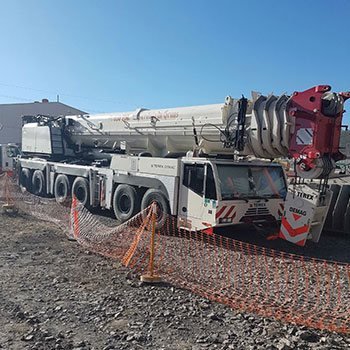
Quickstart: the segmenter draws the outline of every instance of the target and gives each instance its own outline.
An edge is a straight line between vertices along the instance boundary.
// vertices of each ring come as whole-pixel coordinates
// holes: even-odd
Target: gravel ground
[[[76,243],[68,241],[61,231],[54,226],[27,216],[9,217],[1,214],[0,219],[0,286],[0,349],[73,349],[77,350],[96,349],[189,349],[193,350],[207,349],[350,349],[350,336],[314,330],[291,325],[285,325],[275,321],[249,314],[238,313],[223,305],[212,303],[189,292],[166,285],[156,286],[142,285],[137,278],[113,261],[86,251]]]

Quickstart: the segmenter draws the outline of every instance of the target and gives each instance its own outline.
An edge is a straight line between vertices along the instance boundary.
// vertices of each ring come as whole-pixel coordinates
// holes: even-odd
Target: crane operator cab
[[[278,164],[260,162],[261,164],[245,162],[232,164],[232,161],[217,160],[205,160],[201,161],[197,160],[183,162],[182,179],[180,186],[178,213],[178,227],[194,230],[199,230],[245,223],[250,224],[272,223],[281,220],[287,191],[286,179],[282,167]]]

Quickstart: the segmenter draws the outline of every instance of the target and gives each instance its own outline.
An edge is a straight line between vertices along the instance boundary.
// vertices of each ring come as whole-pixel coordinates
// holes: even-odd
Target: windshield
[[[230,165],[222,165],[218,164],[217,166],[221,191],[222,199],[225,200],[243,198],[285,198],[287,191],[283,171],[281,167],[262,166]]]

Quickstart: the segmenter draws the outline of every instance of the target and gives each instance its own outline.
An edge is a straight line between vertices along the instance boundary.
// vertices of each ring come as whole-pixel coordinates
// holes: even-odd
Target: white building
[[[46,99],[44,99],[40,102],[24,103],[0,104],[0,144],[14,143],[21,144],[22,116],[26,115],[29,116],[43,115],[50,116],[71,115],[86,114],[86,112],[77,109],[60,102],[50,102]]]

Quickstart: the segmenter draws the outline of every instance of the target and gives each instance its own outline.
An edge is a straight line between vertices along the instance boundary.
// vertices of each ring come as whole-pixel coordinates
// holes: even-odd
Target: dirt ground
[[[76,243],[67,240],[64,234],[55,226],[24,215],[13,217],[0,214],[0,349],[73,349],[77,350],[98,349],[176,349],[180,350],[219,349],[350,349],[350,336],[309,329],[292,325],[287,325],[268,319],[249,314],[238,313],[226,306],[210,302],[189,292],[166,285],[156,286],[142,285],[138,279],[114,261],[87,251]],[[337,238],[329,237],[318,255],[333,258],[336,253]],[[339,260],[349,260],[349,250],[345,249]],[[346,245],[349,240],[342,238]]]

